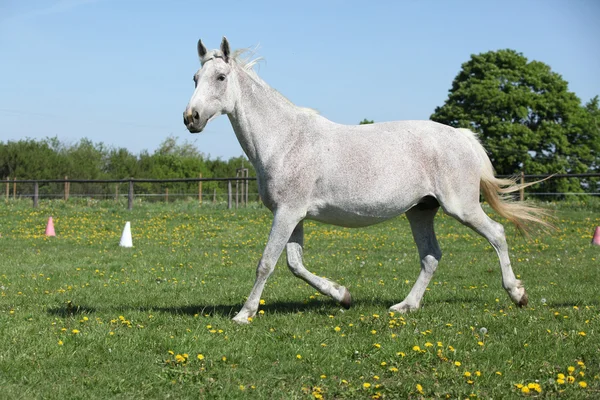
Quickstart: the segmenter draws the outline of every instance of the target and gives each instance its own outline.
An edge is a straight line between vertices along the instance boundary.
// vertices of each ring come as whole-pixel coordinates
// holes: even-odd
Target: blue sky
[[[243,154],[225,115],[214,121],[200,135],[189,135],[182,122],[182,113],[193,91],[192,77],[198,67],[196,42],[201,37],[208,48],[217,48],[223,35],[227,36],[233,48],[259,46],[258,54],[265,59],[257,69],[264,80],[298,105],[317,109],[324,116],[338,123],[356,124],[365,117],[379,121],[428,118],[445,100],[452,81],[471,54],[507,48],[521,52],[530,60],[544,61],[569,82],[569,87],[584,103],[600,92],[600,0],[414,1],[269,1],[35,0],[0,0],[0,141],[52,137],[71,144],[85,137],[115,147],[125,147],[136,154],[143,150],[154,151],[169,134],[195,144],[204,154],[225,159]]]

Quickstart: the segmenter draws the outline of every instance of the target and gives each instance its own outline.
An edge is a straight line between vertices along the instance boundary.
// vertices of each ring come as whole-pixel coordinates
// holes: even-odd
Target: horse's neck
[[[276,94],[264,83],[255,81],[241,70],[238,74],[239,90],[239,98],[234,112],[228,115],[236,135],[244,151],[256,169],[268,169],[268,165],[279,162],[278,156],[286,153],[286,143],[292,143],[293,126],[300,110],[281,96]]]

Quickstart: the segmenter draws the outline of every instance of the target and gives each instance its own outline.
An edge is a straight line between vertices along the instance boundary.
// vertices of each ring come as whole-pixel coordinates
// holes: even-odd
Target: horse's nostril
[[[196,110],[195,112],[194,110],[193,115],[194,120],[199,120],[199,114]]]

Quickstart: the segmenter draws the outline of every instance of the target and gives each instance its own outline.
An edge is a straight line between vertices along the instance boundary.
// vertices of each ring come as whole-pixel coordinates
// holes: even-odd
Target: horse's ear
[[[222,40],[221,46],[221,50],[223,54],[224,59],[227,63],[229,61],[230,51],[230,46],[228,41],[226,37],[224,36]]]
[[[198,56],[199,54],[200,59],[201,59],[207,54],[207,50],[200,39],[197,44]]]

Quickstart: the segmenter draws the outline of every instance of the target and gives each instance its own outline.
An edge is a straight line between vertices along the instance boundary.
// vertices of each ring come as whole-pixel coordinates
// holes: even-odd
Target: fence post
[[[214,188],[213,193],[213,201],[212,199],[213,204],[216,203],[216,188]]]
[[[119,190],[119,184],[117,184],[119,183],[115,184],[115,201],[118,202]]]
[[[13,200],[16,200],[16,182],[17,178],[15,177],[13,177]]]
[[[202,204],[202,180],[198,181],[198,200],[200,205]],[[199,176],[200,179],[202,179],[202,173],[200,173]]]
[[[524,201],[525,197],[524,191],[524,187],[522,186],[520,189],[520,201]],[[524,185],[525,182],[524,171],[521,171],[521,175],[520,180],[521,185]]]
[[[6,177],[6,200],[8,203],[10,190],[10,185],[9,183],[10,177]]]
[[[33,207],[36,208],[38,207],[39,186],[39,185],[38,181],[34,182],[34,188],[33,203]]]
[[[168,203],[168,198],[169,190],[167,186],[166,191],[165,198],[165,202]]]
[[[134,193],[134,184],[132,179],[130,179],[129,182],[128,201],[128,210],[132,210],[133,209]]]
[[[64,200],[67,201],[68,199],[68,181],[67,183],[68,176],[65,176],[64,189]]]
[[[236,180],[235,186],[236,186],[235,204],[236,209],[238,208],[239,204],[239,180]]]
[[[232,207],[232,185],[230,180],[228,180],[228,209],[231,209]]]

